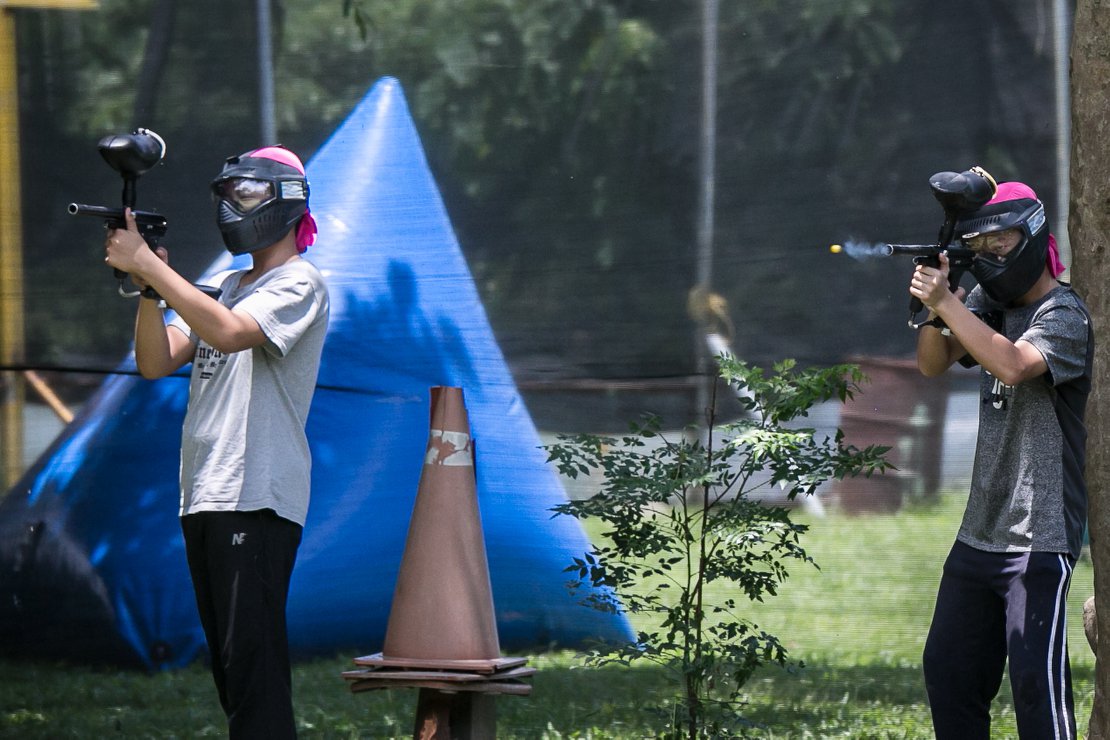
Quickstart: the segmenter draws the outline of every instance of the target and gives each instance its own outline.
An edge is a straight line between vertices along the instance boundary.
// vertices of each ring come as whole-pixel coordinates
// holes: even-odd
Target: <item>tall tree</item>
[[[1105,0],[1078,0],[1076,10],[1072,51],[1073,139],[1071,186],[1072,199],[1069,224],[1074,260],[1074,283],[1091,310],[1096,341],[1094,387],[1088,406],[1087,482],[1090,498],[1089,513],[1098,631],[1103,637],[1096,647],[1096,686],[1094,703],[1088,738],[1110,738],[1110,640],[1105,637],[1110,634],[1110,502],[1105,495],[1110,484],[1110,304],[1110,292],[1105,287],[1110,279],[1110,262],[1105,258],[1110,239],[1110,140],[1105,133],[1110,119],[1110,3]]]

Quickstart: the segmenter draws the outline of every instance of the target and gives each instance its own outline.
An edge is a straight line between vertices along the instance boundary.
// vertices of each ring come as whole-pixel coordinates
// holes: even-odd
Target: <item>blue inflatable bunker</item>
[[[507,652],[551,645],[578,646],[592,639],[631,640],[626,620],[582,606],[565,588],[564,568],[589,546],[577,522],[549,511],[565,497],[557,477],[546,465],[538,436],[494,338],[430,171],[398,81],[381,79],[307,165],[320,236],[307,255],[326,275],[332,298],[331,324],[308,428],[314,462],[312,500],[289,601],[290,640],[296,656],[380,651],[419,478],[428,431],[430,386],[462,386],[477,450],[477,484],[501,645]],[[178,453],[189,380],[183,375],[152,382],[136,377],[129,358],[0,504],[0,643],[6,653],[153,668],[187,665],[205,650],[188,576],[178,520]],[[200,282],[214,283],[215,274],[243,263],[220,259]]]

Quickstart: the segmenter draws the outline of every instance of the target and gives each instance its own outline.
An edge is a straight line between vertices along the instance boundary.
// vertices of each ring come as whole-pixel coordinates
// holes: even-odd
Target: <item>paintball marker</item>
[[[963,212],[975,210],[989,201],[997,192],[997,185],[993,177],[982,167],[977,166],[960,173],[946,171],[933,174],[929,180],[931,190],[944,211],[945,219],[939,233],[937,251],[932,254],[922,254],[914,256],[914,263],[936,267],[940,266],[939,253],[947,250],[950,260],[949,289],[955,291],[964,271],[970,267],[974,253],[969,250],[950,248],[959,215]],[[916,323],[916,316],[923,308],[922,302],[917,297],[911,297],[909,308],[910,316],[907,324],[914,329],[921,327],[922,323]],[[967,261],[952,280],[956,259]],[[954,256],[956,251],[968,253],[959,257]]]
[[[889,244],[884,245],[889,255],[903,255],[912,257],[914,264],[922,264],[934,267],[940,267],[939,255],[946,251],[949,261],[948,287],[951,292],[955,292],[965,272],[971,267],[976,253],[968,248],[945,246],[943,240],[941,243],[925,245]],[[908,324],[912,328],[916,329],[925,324],[916,322],[917,315],[924,307],[919,298],[912,297],[909,307],[910,314]],[[951,235],[947,241],[951,243]]]
[[[922,264],[934,267],[940,267],[939,255],[946,252],[949,259],[949,289],[955,292],[964,273],[970,268],[976,253],[967,248],[951,246],[959,217],[984,205],[995,195],[997,188],[994,178],[983,168],[977,166],[960,173],[946,171],[934,174],[928,179],[934,196],[943,208],[945,217],[936,244],[893,244],[861,245],[849,243],[847,251],[851,253],[861,251],[870,256],[885,256],[904,255],[912,257],[915,264]],[[916,330],[928,322],[916,322],[917,315],[925,308],[918,297],[910,297],[908,325]],[[834,243],[829,250],[835,254],[846,250],[843,246]]]
[[[139,232],[151,248],[156,247],[167,231],[167,220],[156,212],[135,210],[137,179],[163,160],[167,148],[162,138],[149,129],[137,128],[133,133],[109,135],[99,140],[98,149],[104,160],[123,177],[122,204],[120,208],[70,203],[67,210],[70,215],[104,218],[106,229],[126,228],[124,209],[131,208]],[[126,291],[123,286],[128,274],[114,268],[115,276],[119,282],[119,294],[128,298],[143,295],[153,298],[160,297],[150,288],[140,291]]]

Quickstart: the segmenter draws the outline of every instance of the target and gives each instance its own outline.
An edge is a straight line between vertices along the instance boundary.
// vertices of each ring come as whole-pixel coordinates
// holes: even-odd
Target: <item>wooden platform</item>
[[[505,658],[466,660],[449,660],[394,658],[378,653],[353,659],[358,669],[341,672],[353,693],[391,688],[417,688],[419,692],[413,735],[414,740],[494,740],[496,733],[496,712],[494,699],[497,694],[524,696],[531,695],[532,685],[526,681],[538,671],[527,666],[527,658]]]
[[[487,673],[468,672],[448,670],[372,668],[365,668],[343,672],[342,677],[349,682],[349,687],[352,692],[405,687],[425,688],[448,692],[462,691],[495,694],[527,695],[531,693],[532,685],[521,680],[535,675],[537,669],[518,665],[501,670]]]
[[[492,659],[469,659],[465,660],[402,658],[386,657],[381,652],[366,656],[358,657],[352,661],[357,665],[378,668],[422,669],[450,671],[464,671],[485,674],[490,674],[498,671],[527,664],[527,658],[503,657]]]

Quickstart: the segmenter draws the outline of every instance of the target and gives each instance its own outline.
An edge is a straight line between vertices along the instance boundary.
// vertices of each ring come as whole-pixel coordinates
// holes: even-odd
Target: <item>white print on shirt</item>
[[[1008,407],[1009,398],[1013,396],[1014,386],[1008,386],[992,376],[988,371],[987,375],[993,380],[992,388],[988,396],[983,399],[984,403],[989,403],[996,409],[1003,410]]]
[[[227,355],[205,344],[200,344],[197,348],[194,359],[194,363],[198,369],[200,379],[204,380],[208,380],[212,378],[215,371],[219,366],[226,364],[227,360]]]

